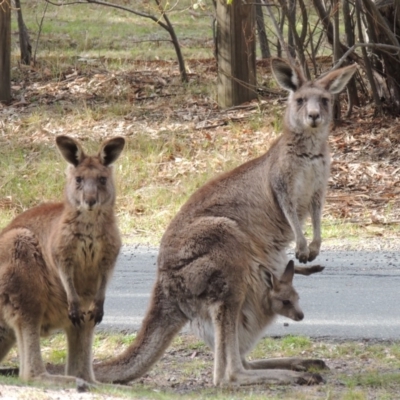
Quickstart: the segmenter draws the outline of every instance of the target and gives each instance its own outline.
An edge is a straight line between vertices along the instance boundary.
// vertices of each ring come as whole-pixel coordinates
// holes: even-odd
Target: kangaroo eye
[[[288,306],[291,305],[291,301],[289,300],[282,300],[282,302],[284,306]]]
[[[298,106],[299,106],[303,105],[304,99],[302,98],[297,98],[296,101]]]
[[[326,106],[328,105],[329,101],[329,99],[327,98],[322,98],[321,100],[323,105]]]
[[[99,180],[100,184],[105,185],[107,182],[107,178],[105,177],[100,177]]]
[[[75,178],[77,184],[78,182],[78,184],[81,183],[83,180],[83,178],[79,176]]]

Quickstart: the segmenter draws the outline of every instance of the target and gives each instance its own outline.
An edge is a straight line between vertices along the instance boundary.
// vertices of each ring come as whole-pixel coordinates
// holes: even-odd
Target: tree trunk
[[[310,75],[309,70],[305,56],[304,45],[301,40],[296,30],[296,19],[292,12],[288,9],[286,0],[278,0],[280,4],[282,9],[282,13],[287,16],[288,22],[288,27],[290,28],[291,36],[292,37],[296,47],[295,54],[297,53],[298,58],[301,66],[302,66],[304,73],[307,79],[310,79]],[[293,46],[288,45],[289,51],[291,57],[294,58],[291,49],[295,50]]]
[[[370,84],[375,106],[375,114],[382,114],[382,105],[374,79],[372,67],[365,47],[361,47],[366,73]],[[359,43],[364,43],[364,38],[362,30],[361,13],[361,0],[356,0],[355,6],[356,10],[356,18],[358,30]]]
[[[371,0],[362,0],[366,12],[369,30],[373,31],[376,38],[376,43],[393,45],[399,47],[399,39],[397,35],[396,23],[394,13],[391,12],[392,9],[387,9],[388,13],[385,13],[385,8],[377,8],[376,4]],[[398,54],[393,54],[377,49],[375,52],[382,61],[387,85],[390,93],[390,99],[386,99],[387,103],[391,107],[394,114],[400,114],[400,89],[398,85],[400,81],[400,58]],[[373,16],[372,18],[368,16]]]
[[[265,26],[263,10],[261,4],[257,2],[255,6],[256,8],[256,16],[257,28],[260,46],[261,54],[263,59],[270,58],[271,56],[268,40],[266,33]]]
[[[155,0],[159,10],[160,11],[165,22],[165,26],[164,27],[169,33],[176,53],[182,82],[188,82],[188,76],[187,76],[185,64],[182,52],[181,51],[180,45],[174,29],[164,8],[160,0]]]
[[[288,28],[288,48],[291,56],[294,58],[296,57],[295,41],[294,37],[297,33],[295,28],[295,24],[290,24],[290,21],[295,21],[296,19],[296,1],[294,0],[284,0],[285,4],[285,7],[287,7],[287,15],[289,23]]]
[[[340,27],[339,20],[339,0],[332,0],[333,20],[333,64],[336,64],[342,54],[340,46],[340,35],[339,31]],[[341,120],[341,107],[338,95],[333,95],[333,118],[335,123]]]
[[[355,44],[355,24],[352,19],[351,16],[350,4],[349,0],[344,0],[342,4],[343,10],[343,18],[345,30],[347,45],[349,48]],[[347,87],[348,98],[349,100],[349,105],[346,117],[350,117],[351,111],[353,105],[358,106],[360,105],[360,101],[358,95],[355,78],[354,75]],[[365,47],[363,49],[365,52]]]
[[[11,98],[11,6],[9,2],[11,0],[5,0],[0,3],[0,102],[10,102]]]
[[[255,8],[254,3],[247,4],[243,4],[241,0],[235,0],[229,6],[225,0],[217,0],[217,31],[218,53],[218,104],[221,108],[225,108],[237,105],[251,100],[257,98],[256,87],[255,27]]]
[[[21,7],[20,0],[15,0],[15,6],[16,4],[18,22],[19,32],[20,47],[21,57],[21,62],[26,65],[30,65],[31,61],[32,51],[32,47],[30,41],[29,34],[23,19],[22,11]]]

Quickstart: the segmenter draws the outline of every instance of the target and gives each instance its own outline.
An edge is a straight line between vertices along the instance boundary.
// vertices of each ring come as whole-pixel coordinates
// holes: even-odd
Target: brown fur
[[[43,204],[28,210],[15,218],[0,234],[0,360],[4,358],[14,343],[17,342],[20,360],[19,377],[24,380],[43,379],[55,382],[74,382],[77,377],[94,382],[91,351],[94,328],[102,319],[106,285],[111,275],[121,244],[114,213],[115,191],[111,164],[117,159],[124,146],[124,139],[119,137],[104,142],[97,156],[90,157],[85,155],[79,143],[66,136],[58,136],[57,146],[70,165],[67,171],[67,179],[64,202]],[[62,329],[66,332],[68,342],[67,377],[47,375],[40,353],[40,336],[48,334],[55,329]]]
[[[185,323],[189,321],[194,331],[210,345],[214,352],[214,384],[241,384],[275,382],[319,383],[321,379],[320,375],[304,372],[307,367],[324,365],[323,361],[294,359],[266,360],[251,363],[245,362],[245,356],[253,347],[275,315],[280,314],[296,319],[289,311],[298,310],[296,294],[291,285],[292,272],[288,272],[286,249],[293,238],[296,243],[296,257],[303,263],[313,260],[318,254],[321,242],[320,229],[321,213],[329,171],[329,152],[327,143],[331,118],[331,95],[342,90],[355,71],[354,65],[335,71],[313,82],[307,82],[299,71],[282,60],[273,59],[272,68],[278,83],[290,92],[282,133],[266,154],[210,181],[193,194],[171,222],[162,239],[158,259],[158,273],[150,305],[136,340],[124,353],[95,367],[96,376],[100,381],[115,382],[127,382],[143,375],[160,356]],[[315,236],[308,247],[302,231],[302,224],[310,213]],[[319,271],[320,267],[302,268],[296,267],[296,271],[307,275]],[[272,274],[279,284],[270,286],[268,277]],[[298,369],[300,372],[280,369],[271,372],[270,368]]]

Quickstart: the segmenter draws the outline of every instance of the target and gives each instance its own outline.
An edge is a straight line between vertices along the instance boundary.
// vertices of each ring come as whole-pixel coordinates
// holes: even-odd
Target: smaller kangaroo
[[[292,272],[308,274],[320,271],[320,267],[301,268],[288,265],[286,250],[292,239],[296,244],[296,258],[303,263],[313,260],[318,255],[321,243],[320,221],[329,170],[329,156],[328,137],[332,115],[331,104],[332,94],[342,91],[356,70],[355,65],[332,71],[314,81],[307,81],[300,70],[279,59],[272,59],[272,70],[278,83],[290,93],[283,124],[283,132],[265,154],[213,179],[192,194],[168,226],[162,238],[157,262],[158,270],[150,305],[135,342],[121,355],[94,366],[96,376],[99,381],[124,383],[140,377],[159,359],[174,337],[187,322],[191,322],[195,332],[211,346],[214,352],[214,385],[224,384],[320,382],[321,376],[302,371],[268,370],[269,366],[281,365],[286,368],[303,370],[314,365],[325,365],[319,360],[284,360],[281,364],[267,360],[250,365],[243,359],[262,335],[274,313],[283,314],[290,309],[289,318],[300,319],[295,292],[291,288]],[[314,232],[312,243],[308,246],[302,230],[303,222],[310,213]],[[254,366],[262,369],[251,370]]]
[[[95,382],[92,365],[92,343],[95,325],[101,323],[107,283],[111,276],[121,245],[121,241],[114,214],[115,192],[112,165],[119,157],[126,141],[121,137],[115,137],[104,142],[96,156],[87,156],[78,142],[67,136],[58,136],[55,143],[68,164],[64,201],[59,203],[45,203],[30,209],[16,217],[0,234],[0,361],[5,357],[12,346],[17,342],[19,357],[19,377],[24,380],[44,380],[52,382],[75,382],[77,377],[89,382]],[[40,336],[48,335],[53,329],[63,329],[67,334],[68,354],[66,366],[66,376],[48,374],[42,360],[40,348]]]

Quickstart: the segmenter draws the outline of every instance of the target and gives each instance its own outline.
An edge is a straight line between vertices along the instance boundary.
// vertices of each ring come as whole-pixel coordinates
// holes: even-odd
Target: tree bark
[[[253,3],[245,4],[240,0],[233,1],[229,6],[225,0],[217,0],[217,31],[218,53],[218,105],[222,108],[226,108],[241,104],[257,97],[256,86],[255,27],[255,8]]]
[[[296,0],[284,0],[286,9],[286,11],[289,23],[288,28],[288,48],[292,58],[296,58],[295,40],[294,35],[297,35],[296,29],[296,25],[295,23],[293,24],[289,22],[297,20],[296,19]]]
[[[10,0],[0,0],[0,102],[10,102],[11,98],[11,7]]]
[[[20,0],[15,0],[15,3],[17,11],[17,15],[19,31],[20,48],[21,56],[21,62],[26,65],[30,65],[31,61],[32,53],[32,47],[31,45],[28,31],[23,19],[21,4]]]
[[[366,47],[361,48],[365,66],[366,73],[370,84],[373,97],[375,105],[375,114],[382,114],[382,106],[381,102],[375,82],[374,78],[371,64],[367,54]],[[356,10],[356,16],[358,31],[359,42],[364,44],[364,39],[362,30],[361,13],[361,0],[356,0],[355,4]]]
[[[352,47],[355,42],[355,30],[354,32],[355,24],[351,18],[351,14],[349,0],[343,0],[342,9],[343,7],[343,18],[346,37],[347,45],[348,47]],[[349,83],[347,88],[349,103],[348,109],[346,117],[350,117],[353,105],[358,106],[360,105],[360,101],[358,95],[355,78],[353,77]]]
[[[340,46],[340,35],[339,31],[340,27],[339,20],[339,0],[332,0],[333,18],[333,57],[334,65],[338,61],[342,54]],[[333,118],[335,123],[341,119],[341,107],[338,95],[333,95]]]
[[[376,39],[375,43],[385,44],[389,44],[400,48],[399,40],[395,33],[396,28],[392,26],[394,22],[389,22],[377,7],[375,3],[371,0],[361,0],[365,8],[368,24],[368,30],[373,32]],[[399,86],[400,78],[400,56],[396,53],[390,53],[377,49],[375,52],[379,57],[382,63],[388,90],[389,89],[391,99],[386,99],[394,114],[400,114],[400,90]]]
[[[263,59],[270,58],[271,56],[268,40],[266,33],[265,26],[263,10],[261,4],[257,2],[255,6],[256,8],[256,16],[257,28],[260,46],[261,54]]]
[[[173,27],[164,9],[160,0],[155,0],[159,10],[160,11],[165,22],[166,29],[170,35],[176,54],[178,62],[182,82],[188,82],[188,78],[185,65],[184,59],[177,36]]]

